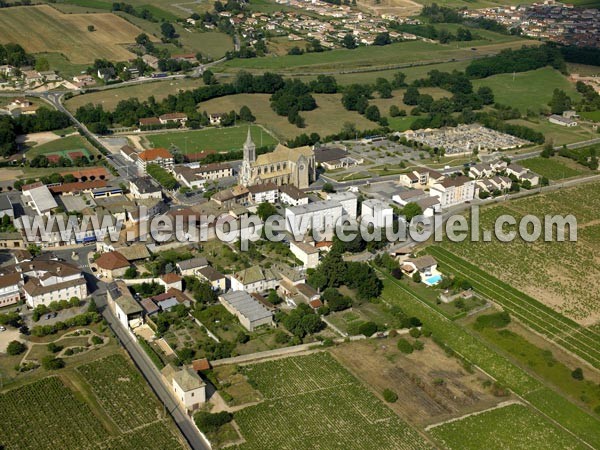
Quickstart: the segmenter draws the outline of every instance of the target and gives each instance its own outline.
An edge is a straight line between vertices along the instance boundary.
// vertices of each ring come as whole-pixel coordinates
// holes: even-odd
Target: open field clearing
[[[553,450],[558,448],[569,449],[587,449],[585,445],[575,442],[572,436],[565,431],[555,426],[522,404],[513,404],[467,417],[461,420],[447,423],[428,430],[440,444],[453,450],[485,449],[528,449],[532,448]]]
[[[432,308],[403,283],[386,274],[382,274],[384,278],[384,289],[381,298],[390,304],[400,306],[406,314],[418,317],[430,328],[435,336],[451,349],[459,353],[469,362],[476,365],[495,378],[502,384],[523,397],[571,432],[585,440],[593,447],[600,447],[600,421],[596,418],[568,401],[556,392],[544,386],[542,382],[531,376],[456,323],[451,321]],[[573,441],[578,441],[574,436]]]
[[[353,50],[339,49],[318,53],[309,53],[298,56],[268,57],[248,59],[237,59],[225,63],[222,67],[233,69],[258,69],[292,71],[323,69],[337,70],[351,68],[384,66],[414,62],[446,62],[454,59],[458,60],[467,59],[488,54],[494,54],[506,48],[517,48],[522,46],[525,41],[521,40],[481,46],[475,51],[468,49],[458,49],[454,46],[419,41],[403,42],[380,47],[375,46],[359,47]]]
[[[241,150],[246,139],[247,135],[248,126],[236,126],[238,127],[214,128],[208,128],[204,130],[184,132],[179,132],[163,133],[143,136],[147,140],[152,148],[159,147],[168,148],[177,147],[182,153],[194,153],[206,150],[211,150],[227,152],[228,151]],[[251,133],[253,140],[257,147],[268,146],[276,144],[276,140],[259,126],[251,125]]]
[[[396,15],[400,17],[407,17],[419,14],[422,8],[422,5],[412,0],[360,0],[357,2],[358,6],[368,10],[372,13],[377,16],[384,14]]]
[[[591,127],[584,126],[566,127],[550,123],[545,117],[540,117],[533,119],[520,119],[508,120],[507,122],[511,124],[523,125],[543,133],[547,142],[551,142],[556,146],[593,139],[598,137],[597,133],[593,131]]]
[[[358,341],[332,348],[331,352],[339,361],[367,386],[380,394],[387,388],[398,394],[401,400],[388,406],[410,423],[421,426],[439,422],[475,411],[487,409],[508,398],[495,398],[489,390],[483,387],[483,382],[490,379],[481,372],[468,373],[457,359],[447,356],[441,348],[430,339],[420,338],[425,345],[424,349],[407,355],[397,350],[397,339],[371,340]]]
[[[574,83],[570,82],[567,78],[555,69],[549,67],[545,67],[536,70],[514,74],[514,80],[512,73],[495,75],[482,79],[472,80],[475,89],[481,86],[489,86],[493,91],[496,102],[518,108],[524,113],[529,109],[536,111],[543,110],[549,110],[548,104],[552,97],[554,89],[562,89],[575,101],[580,99],[580,94],[576,91]]]
[[[450,257],[449,252],[476,265],[479,270],[494,274],[505,283],[518,287],[524,293],[567,316],[588,326],[600,320],[600,269],[597,244],[580,238],[575,242],[543,242],[543,238],[529,244],[517,238],[510,243],[503,243],[494,238],[491,242],[444,243],[444,250],[434,247],[433,252],[442,254],[445,259]],[[518,219],[527,213],[543,219],[545,215],[572,215],[576,216],[578,231],[583,230],[587,227],[597,225],[597,212],[600,205],[600,183],[591,183],[582,186],[516,200],[501,206],[486,208],[481,211],[481,229],[493,231],[494,220],[501,214],[511,214]],[[472,271],[463,261],[457,261],[454,265]],[[510,296],[522,294],[515,290]]]
[[[520,161],[520,165],[529,169],[541,176],[546,177],[550,180],[560,180],[579,176],[585,174],[590,174],[593,172],[567,158],[557,157],[550,158],[536,157]]]
[[[287,117],[277,115],[270,106],[270,94],[238,94],[210,100],[199,104],[198,108],[209,113],[221,113],[233,110],[239,111],[242,106],[247,105],[256,118],[256,123],[261,124],[281,140],[293,138],[303,133],[318,133],[322,137],[337,133],[341,130],[344,122],[353,122],[359,130],[377,128],[377,124],[366,119],[355,111],[348,111],[341,105],[341,94],[313,94],[318,107],[312,111],[303,111],[299,114],[305,118],[306,128],[299,128],[289,122]]]
[[[108,111],[113,111],[121,100],[125,100],[131,98],[137,98],[142,102],[153,95],[158,102],[171,95],[176,95],[180,91],[191,90],[204,85],[201,79],[177,79],[175,80],[159,81],[128,86],[120,88],[104,90],[75,96],[66,101],[65,105],[70,111],[75,112],[77,108],[89,103],[100,104]]]
[[[51,52],[62,53],[74,64],[92,63],[96,58],[105,58],[115,61],[123,61],[132,58],[133,54],[124,48],[123,44],[133,43],[136,37],[142,31],[137,27],[113,14],[108,13],[96,14],[63,14],[51,7],[46,5],[39,6],[13,7],[0,10],[0,43],[18,42],[30,53]],[[92,24],[97,31],[89,32],[86,28]]]
[[[595,122],[600,122],[600,110],[595,110],[597,111],[587,111],[589,112],[582,111],[580,114],[581,117],[588,120]]]
[[[600,67],[590,65],[571,63],[567,63],[567,69],[569,73],[574,74],[578,74],[582,76],[587,76],[600,75]]]
[[[406,105],[403,101],[403,97],[406,89],[400,89],[392,91],[393,97],[391,98],[374,98],[369,100],[369,104],[376,105],[380,110],[382,116],[388,116],[390,106],[395,105],[402,110],[406,111],[407,115],[415,106]],[[431,95],[435,100],[446,97],[452,97],[451,93],[443,89],[435,87],[427,87],[425,88],[420,88],[419,93],[423,95]],[[406,117],[398,117],[398,119],[406,119]]]
[[[422,437],[397,417],[395,413],[372,394],[327,353],[317,353],[307,356],[293,357],[245,366],[243,370],[252,385],[259,389],[266,400],[259,404],[245,408],[235,413],[234,417],[246,442],[238,447],[243,450],[254,449],[266,450],[277,449],[294,450],[300,448],[321,448],[331,450],[370,449],[377,450],[385,448],[404,449],[418,449],[431,447]]]

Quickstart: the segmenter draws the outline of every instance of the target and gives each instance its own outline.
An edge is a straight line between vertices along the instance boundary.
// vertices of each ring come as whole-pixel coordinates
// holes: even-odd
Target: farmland
[[[108,13],[94,14],[63,14],[51,7],[46,5],[4,8],[0,12],[0,43],[19,42],[30,53],[50,52],[61,53],[71,62],[75,64],[91,63],[98,58],[106,58],[118,61],[131,59],[134,55],[124,48],[123,44],[133,43],[137,35],[142,32],[139,28],[113,14]],[[87,30],[88,25],[93,25],[96,30],[92,33]],[[36,27],[31,27],[30,23],[35,23]]]
[[[458,49],[453,46],[419,41],[412,41],[393,44],[381,47],[374,46],[362,47],[353,50],[339,49],[321,53],[310,53],[298,56],[269,57],[249,59],[238,59],[230,61],[221,66],[226,69],[255,69],[278,70],[293,72],[310,70],[331,69],[337,70],[351,67],[355,68],[366,67],[388,67],[392,63],[396,65],[417,62],[445,62],[455,59],[462,59],[474,57],[474,52],[469,49]],[[488,45],[478,47],[477,56],[495,53],[505,48],[512,48],[519,47],[526,41],[520,40],[515,41]]]
[[[385,275],[384,288],[382,299],[393,305],[399,305],[407,314],[419,317],[438,339],[450,348],[460,354],[469,362],[476,365],[494,377],[505,386],[522,396],[554,420],[578,436],[586,436],[586,441],[596,448],[600,443],[600,422],[596,419],[565,399],[553,390],[548,388],[487,345],[468,332],[458,324],[452,322],[426,304],[414,292],[407,288],[405,284],[394,279],[390,275]]]
[[[247,407],[235,413],[234,417],[246,442],[239,447],[243,450],[256,449],[266,450],[273,449],[322,448],[333,449],[377,449],[386,448],[405,449],[430,448],[425,440],[403,422],[386,406],[365,388],[327,353],[318,353],[305,356],[295,357],[255,364],[243,368],[251,384],[261,391],[266,399],[257,405]]]
[[[280,139],[289,139],[307,131],[318,133],[322,136],[338,133],[341,129],[344,122],[353,122],[358,129],[373,129],[378,125],[366,119],[355,111],[348,111],[341,105],[341,94],[313,94],[318,107],[312,111],[302,111],[301,116],[305,118],[306,128],[299,128],[289,122],[287,117],[277,115],[270,106],[270,94],[238,94],[210,100],[199,104],[198,108],[209,113],[227,112],[233,110],[239,111],[242,106],[247,105],[256,118],[256,122],[262,125]]]
[[[247,136],[248,126],[236,126],[238,127],[218,128],[211,128],[204,130],[184,132],[177,132],[154,134],[145,136],[151,147],[157,147],[170,148],[174,146],[184,153],[192,153],[206,150],[227,151],[241,150]],[[253,140],[257,147],[273,145],[277,141],[259,126],[252,125],[250,127]]]
[[[598,292],[599,269],[595,256],[598,243],[595,238],[597,211],[600,206],[600,183],[591,183],[585,185],[517,200],[506,205],[481,210],[481,228],[492,231],[496,217],[502,214],[511,214],[518,218],[528,213],[543,219],[544,215],[575,215],[578,230],[585,237],[575,242],[540,242],[528,243],[518,239],[506,244],[494,239],[490,242],[446,243],[444,249],[432,248],[432,253],[440,255],[459,271],[471,273],[491,291],[491,297],[498,292],[499,296],[513,302],[518,298],[529,296],[536,306],[541,305],[535,299],[584,325],[589,325],[597,321],[600,316],[600,298]],[[506,286],[499,293],[496,289],[500,282],[489,277],[486,273],[494,273],[502,282],[517,285],[524,295],[513,289],[505,294]],[[478,265],[477,271],[461,259]]]
[[[491,410],[432,428],[430,432],[439,443],[450,449],[473,450],[482,448],[503,450],[507,448],[514,449],[527,449],[531,448],[552,450],[559,448],[579,449],[588,448],[584,445],[574,443],[571,435],[563,430],[558,428],[522,404],[512,404],[507,406]]]
[[[566,77],[556,70],[549,67],[545,67],[536,70],[513,74],[501,74],[473,81],[474,89],[485,85],[492,89],[496,102],[518,108],[523,114],[529,109],[536,111],[549,109],[548,103],[552,97],[554,89],[564,90],[574,101],[580,98],[574,86]]]
[[[550,180],[559,180],[579,176],[585,173],[583,166],[576,166],[571,160],[564,158],[550,158],[534,157],[536,158],[527,159],[520,162],[522,166],[529,169],[543,177],[546,177]]]
[[[70,111],[75,112],[77,108],[89,103],[96,104],[101,104],[106,111],[113,111],[116,107],[119,101],[137,97],[141,102],[152,96],[159,102],[170,95],[175,95],[181,90],[190,90],[204,85],[201,79],[175,79],[177,80],[159,81],[135,85],[114,89],[100,91],[74,96],[66,101],[65,105]]]

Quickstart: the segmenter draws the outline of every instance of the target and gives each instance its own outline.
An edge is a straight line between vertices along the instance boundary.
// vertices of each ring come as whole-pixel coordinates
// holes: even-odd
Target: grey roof
[[[222,295],[220,297],[235,309],[242,315],[252,322],[272,317],[272,313],[267,308],[252,297],[251,295],[244,291],[231,291]]]
[[[315,155],[315,160],[317,163],[321,163],[338,160],[347,156],[348,156],[348,152],[342,148],[336,147],[321,147],[314,149]]]
[[[44,212],[52,210],[58,206],[47,186],[44,185],[28,190],[27,193],[35,204],[38,210],[43,213]]]
[[[196,268],[200,268],[208,266],[208,260],[204,257],[198,257],[192,258],[187,260],[181,261],[176,264],[178,268],[182,271]]]
[[[300,205],[288,208],[286,209],[296,215],[302,214],[324,210],[337,207],[342,207],[339,201],[333,200],[324,200],[311,203],[304,205]]]
[[[416,203],[424,210],[430,207],[440,204],[439,198],[436,196],[432,196],[418,201]]]
[[[160,308],[164,311],[167,311],[175,306],[179,305],[179,302],[174,298],[168,298],[168,299],[161,301],[157,303]]]
[[[135,179],[131,181],[137,188],[140,193],[152,193],[157,192],[161,190],[159,186],[155,185],[149,178],[145,177],[135,178]]]
[[[11,210],[13,209],[12,204],[10,200],[7,195],[4,195],[0,196],[0,211]]]
[[[187,392],[192,390],[197,389],[205,385],[201,378],[192,370],[188,367],[184,367],[182,370],[174,373],[173,378],[183,391]]]

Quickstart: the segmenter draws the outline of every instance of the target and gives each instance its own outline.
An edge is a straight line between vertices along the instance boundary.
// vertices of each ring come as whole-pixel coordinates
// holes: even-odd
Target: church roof
[[[300,147],[291,149],[279,143],[273,152],[268,153],[257,156],[256,161],[254,165],[266,165],[280,162],[297,161],[300,156],[302,155],[308,158],[314,157],[314,152],[311,147],[307,146]]]

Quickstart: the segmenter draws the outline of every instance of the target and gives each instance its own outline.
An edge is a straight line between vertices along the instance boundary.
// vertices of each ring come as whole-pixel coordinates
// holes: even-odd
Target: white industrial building
[[[258,327],[264,325],[273,325],[273,314],[266,307],[245,291],[231,291],[219,296],[219,301],[228,311],[236,316],[242,325],[249,331],[253,331]]]

